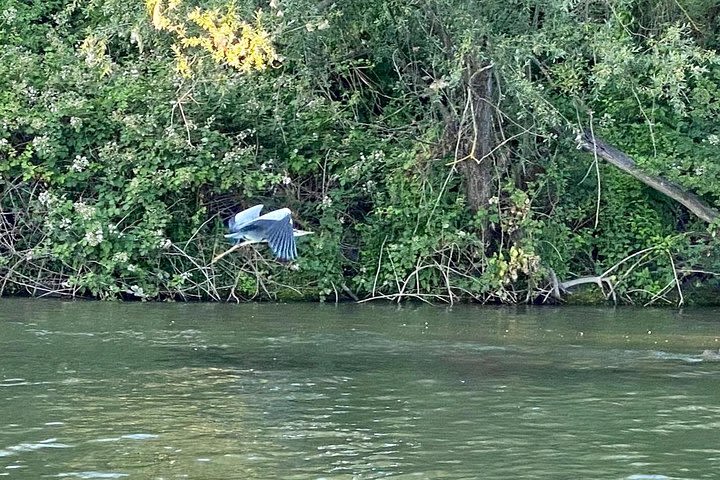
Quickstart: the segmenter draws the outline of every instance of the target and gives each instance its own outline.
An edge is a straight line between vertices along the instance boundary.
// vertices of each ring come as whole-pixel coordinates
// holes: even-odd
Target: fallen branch
[[[557,277],[554,271],[550,269],[551,282],[552,284],[550,292],[546,292],[545,300],[550,294],[558,300],[561,292],[572,293],[568,290],[574,286],[591,283],[597,284],[607,299],[611,297],[616,304],[617,298],[615,290],[618,283],[620,283],[639,265],[651,254],[657,250],[657,247],[648,247],[648,248],[640,250],[624,258],[609,268],[599,275],[582,277],[562,282],[558,282]],[[632,265],[631,265],[621,278],[615,280],[613,284],[611,274],[621,266],[630,260],[639,257],[641,257]],[[608,295],[605,292],[604,285],[607,284],[609,291]]]
[[[608,283],[611,287],[611,283],[609,279],[602,276],[588,276],[586,277],[582,277],[560,283],[559,286],[562,290],[567,290],[575,286],[583,284],[593,283],[598,284],[602,289],[602,283]]]
[[[341,286],[342,290],[354,301],[358,303],[359,299],[355,293],[344,283]]]
[[[604,296],[608,297],[612,296],[614,303],[618,303],[615,294],[614,286],[610,279],[604,276],[604,274],[599,276],[592,276],[582,277],[559,283],[559,290],[568,291],[568,289],[578,285],[592,283],[597,284]],[[605,290],[603,284],[607,284],[610,293],[605,295]]]
[[[643,172],[631,157],[586,130],[576,138],[579,147],[586,151],[594,153],[598,156],[647,185],[687,207],[691,212],[704,221],[711,223],[720,218],[720,212],[709,205],[696,195],[676,184],[664,178]]]

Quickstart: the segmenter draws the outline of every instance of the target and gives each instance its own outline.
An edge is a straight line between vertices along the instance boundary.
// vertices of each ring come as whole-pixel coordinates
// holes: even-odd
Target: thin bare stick
[[[653,151],[654,157],[657,157],[657,148],[654,130],[652,122],[646,113],[643,107],[635,88],[631,84],[631,89],[636,100],[639,108],[648,125],[651,142],[653,147]]]
[[[202,228],[210,222],[214,220],[215,216],[212,216],[207,220],[200,225],[195,231],[187,240],[185,243],[185,247],[183,248],[187,248],[190,243],[198,234]]]
[[[672,256],[669,251],[666,251],[672,267],[673,271],[673,275],[679,296],[678,307],[684,305],[684,298],[681,287],[680,282],[674,260]]]
[[[457,162],[463,160],[457,160],[459,155],[460,147],[461,149],[462,135],[459,133],[463,131],[462,130],[467,117],[467,113],[471,108],[471,93],[467,97],[466,104],[460,119],[460,122],[457,128],[458,133],[455,148],[454,157]]]
[[[447,258],[447,266],[445,270],[443,270],[441,262],[440,266],[440,270],[443,274],[445,281],[446,286],[450,300],[450,304],[453,305],[454,301],[452,289],[450,279],[450,264],[452,260],[453,252],[455,245],[453,242],[450,246],[450,252]]]
[[[654,294],[650,300],[643,305],[645,307],[649,306],[653,304],[658,300],[662,300],[670,304],[670,301],[664,296],[666,292],[672,289],[673,285],[676,281],[674,277],[673,279],[668,282],[661,290]]]
[[[599,160],[597,150],[597,144],[593,142],[593,147],[594,163],[596,172],[597,180],[597,192],[596,207],[594,228],[597,228],[599,221],[600,206],[601,196],[601,182],[599,166]],[[591,138],[595,138],[592,117],[592,111],[591,113],[590,126]]]
[[[386,236],[383,241],[381,245],[377,268],[376,273],[374,280],[373,286],[371,292],[371,294],[374,298],[375,294],[376,288],[379,275],[380,274],[382,258],[383,254],[384,246],[387,240],[387,236]]]
[[[336,287],[334,282],[331,281],[331,284],[333,288],[335,296],[335,304],[337,305],[339,302],[339,296],[338,291]]]
[[[531,131],[529,129],[525,129],[522,131],[509,137],[499,144],[493,148],[480,158],[475,160],[479,163],[492,155],[496,151],[500,149],[507,144],[516,138],[520,137]],[[474,151],[462,158],[457,159],[446,163],[447,166],[453,166],[469,159],[474,159]]]
[[[419,272],[428,268],[433,268],[435,265],[420,265],[420,259],[418,258],[415,269],[407,276],[402,285],[398,290],[398,296],[401,297],[403,296],[407,285],[414,276],[416,279],[416,289],[418,294],[420,293],[419,280]],[[407,295],[412,295],[411,293]]]
[[[207,287],[206,291],[208,295],[214,300],[219,301],[220,297],[218,292],[216,289],[214,281],[210,277],[207,272],[209,269],[198,264],[196,260],[185,252],[185,251],[175,244],[173,243],[170,245],[181,254],[185,258],[193,264],[202,274],[205,278],[207,283]]]
[[[567,290],[573,286],[590,283],[597,284],[607,297],[612,296],[614,302],[617,303],[616,293],[615,290],[617,285],[621,283],[624,279],[654,251],[656,250],[656,247],[648,247],[632,254],[624,258],[606,270],[600,276],[591,276],[583,277],[559,283],[559,290]],[[640,257],[623,275],[623,276],[614,283],[607,277],[623,264],[638,256]],[[603,286],[604,284],[608,284],[609,294],[605,294]]]
[[[434,294],[406,294],[402,295],[394,294],[388,295],[382,294],[365,299],[359,301],[358,303],[364,303],[377,300],[385,300],[395,302],[398,298],[413,299],[419,300],[425,303],[431,304],[432,303],[426,299],[429,298],[434,298],[449,303],[448,299],[444,295]]]

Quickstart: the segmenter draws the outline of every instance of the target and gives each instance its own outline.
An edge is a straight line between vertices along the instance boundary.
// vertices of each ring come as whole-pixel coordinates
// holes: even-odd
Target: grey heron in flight
[[[228,222],[230,233],[224,236],[237,242],[232,248],[214,258],[211,263],[215,263],[221,258],[238,248],[250,244],[266,242],[277,259],[283,261],[293,261],[297,256],[295,237],[303,236],[313,232],[294,229],[290,209],[284,208],[276,210],[260,215],[263,205],[256,205],[234,215]]]

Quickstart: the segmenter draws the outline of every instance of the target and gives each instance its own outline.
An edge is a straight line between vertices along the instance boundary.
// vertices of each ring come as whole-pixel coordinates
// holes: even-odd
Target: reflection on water
[[[624,479],[717,478],[720,474],[720,364],[702,357],[703,350],[720,348],[717,310],[678,312],[655,310],[453,308],[372,306],[115,304],[2,299],[0,307],[0,477],[19,478],[263,479],[486,478],[620,478]]]

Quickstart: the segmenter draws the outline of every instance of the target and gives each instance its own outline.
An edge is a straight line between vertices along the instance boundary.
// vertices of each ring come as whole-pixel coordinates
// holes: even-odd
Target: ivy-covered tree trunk
[[[494,136],[495,104],[493,100],[494,81],[492,65],[480,63],[473,59],[468,59],[462,86],[465,90],[465,108],[455,132],[457,149],[457,158],[459,169],[463,175],[468,205],[473,213],[488,205],[488,201],[497,190],[496,163],[493,151],[495,144]]]

